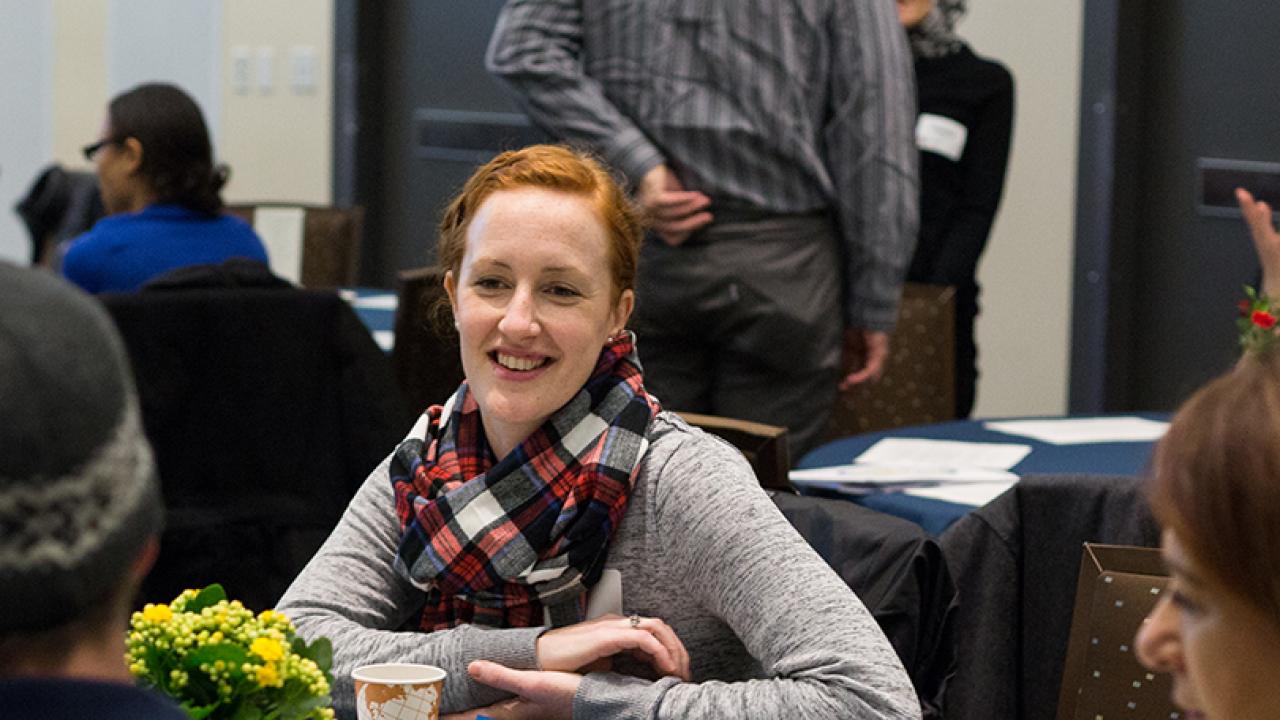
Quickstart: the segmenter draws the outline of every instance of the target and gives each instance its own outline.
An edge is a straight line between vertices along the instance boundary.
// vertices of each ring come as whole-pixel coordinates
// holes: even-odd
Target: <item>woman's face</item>
[[[110,215],[139,210],[138,201],[139,177],[136,172],[140,164],[140,147],[136,140],[130,138],[119,142],[110,142],[104,145],[94,154],[93,159],[101,197],[105,211]],[[113,138],[109,118],[103,121],[99,139]]]
[[[898,11],[902,25],[906,28],[912,28],[918,25],[933,8],[935,4],[935,0],[897,0]]]
[[[495,192],[483,202],[466,231],[466,249],[456,278],[448,272],[445,283],[459,331],[462,362],[467,380],[480,408],[488,440],[499,457],[507,454],[577,393],[587,380],[608,338],[624,329],[634,303],[634,293],[626,289],[616,298],[608,259],[609,236],[588,199],[562,192],[527,188]]]
[[[1185,710],[1188,720],[1262,720],[1280,717],[1280,702],[1275,693],[1280,684],[1280,618],[1268,617],[1264,610],[1210,578],[1184,551],[1174,533],[1165,530],[1161,548],[1172,575],[1169,586],[1139,631],[1135,643],[1139,660],[1151,670],[1173,674],[1173,702]]]

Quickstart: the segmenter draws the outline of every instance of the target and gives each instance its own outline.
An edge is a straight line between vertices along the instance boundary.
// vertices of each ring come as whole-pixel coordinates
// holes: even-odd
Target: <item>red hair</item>
[[[518,150],[501,153],[476,171],[445,210],[439,229],[437,256],[439,264],[457,277],[465,254],[467,230],[476,213],[487,198],[498,191],[526,188],[536,188],[568,193],[588,199],[606,229],[610,247],[610,267],[615,298],[624,290],[633,289],[643,228],[637,208],[599,160],[585,153],[559,145],[535,145]]]

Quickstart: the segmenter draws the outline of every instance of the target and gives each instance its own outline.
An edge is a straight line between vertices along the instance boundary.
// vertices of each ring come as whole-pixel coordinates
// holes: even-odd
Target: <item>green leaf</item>
[[[249,702],[242,702],[234,714],[230,716],[230,720],[261,720],[263,713],[257,706]]]
[[[202,720],[210,715],[219,707],[219,703],[215,703],[201,706],[194,706],[184,702],[181,706],[182,710],[193,720]]]
[[[307,647],[307,657],[315,662],[318,667],[328,675],[328,673],[332,665],[333,655],[332,642],[326,637],[319,637]]]
[[[213,663],[222,660],[238,674],[243,674],[239,667],[250,660],[248,652],[243,648],[237,645],[229,643],[219,643],[200,646],[189,653],[183,660],[183,668],[189,672],[198,670],[200,665],[206,663]]]
[[[198,613],[206,607],[210,607],[222,601],[228,599],[224,589],[220,584],[214,583],[201,590],[193,599],[186,604],[185,609],[186,612]]]

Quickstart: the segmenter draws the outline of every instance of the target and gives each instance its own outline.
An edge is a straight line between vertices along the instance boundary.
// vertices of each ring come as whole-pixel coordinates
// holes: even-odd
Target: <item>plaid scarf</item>
[[[509,455],[495,462],[485,440],[479,408],[465,380],[444,406],[431,406],[392,455],[390,475],[402,534],[394,563],[396,572],[427,593],[419,627],[429,631],[468,623],[493,627],[530,627],[544,624],[544,608],[555,626],[582,621],[587,590],[599,580],[611,539],[623,515],[647,443],[646,432],[660,405],[644,391],[642,372],[630,332],[605,346],[585,387]]]

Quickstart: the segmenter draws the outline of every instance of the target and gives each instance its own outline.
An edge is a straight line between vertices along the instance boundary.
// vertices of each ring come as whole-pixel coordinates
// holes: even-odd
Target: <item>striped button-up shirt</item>
[[[687,188],[702,191],[717,205],[783,214],[830,210],[840,226],[846,264],[846,323],[853,327],[889,329],[894,323],[902,279],[914,247],[918,221],[917,155],[914,142],[915,98],[911,59],[893,0],[509,0],[499,18],[487,57],[488,68],[515,89],[531,119],[558,137],[588,144],[635,183],[660,162],[670,165]]]

